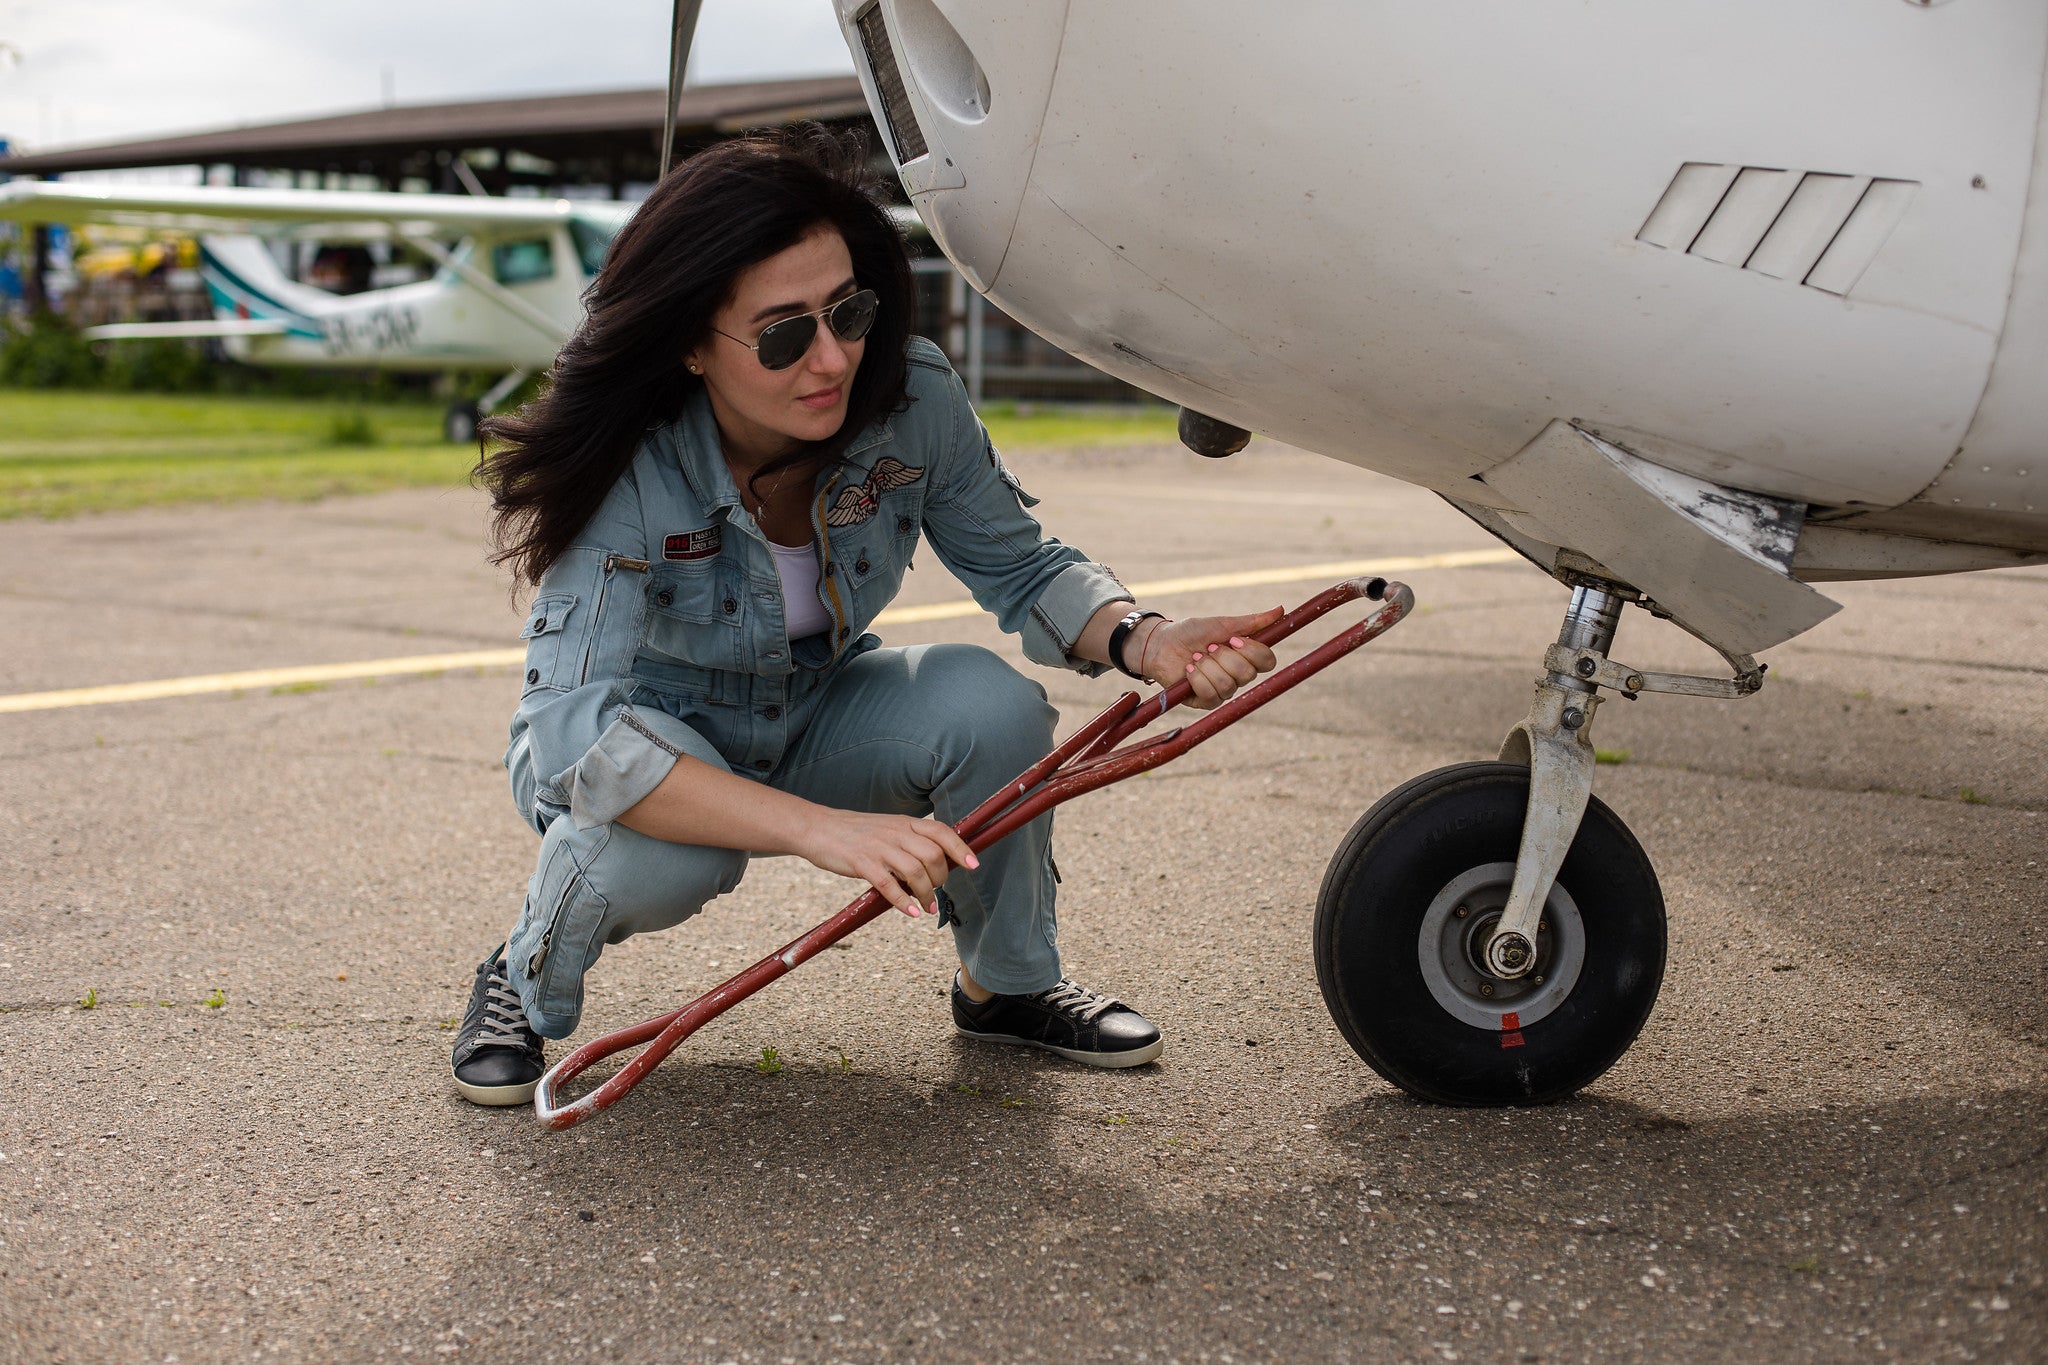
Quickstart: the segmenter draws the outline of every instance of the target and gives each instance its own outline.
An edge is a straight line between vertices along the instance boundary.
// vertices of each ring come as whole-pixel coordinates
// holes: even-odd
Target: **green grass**
[[[474,463],[474,449],[440,441],[441,410],[433,405],[280,398],[0,390],[0,520],[29,516],[58,519],[83,513],[200,502],[224,503],[261,499],[300,501],[402,488],[460,486]],[[1172,442],[1176,416],[1171,408],[1057,408],[991,404],[982,413],[999,447],[1094,447]]]
[[[983,405],[979,413],[998,449],[1045,447],[1089,447],[1177,443],[1177,410],[1161,405],[1072,408],[992,403]]]
[[[85,512],[196,502],[229,502],[265,498],[304,501],[332,495],[462,483],[475,459],[472,450],[440,442],[440,410],[430,406],[222,396],[135,395],[0,390],[0,519],[25,516],[63,517]],[[352,446],[336,439],[361,440],[367,432],[378,443]]]

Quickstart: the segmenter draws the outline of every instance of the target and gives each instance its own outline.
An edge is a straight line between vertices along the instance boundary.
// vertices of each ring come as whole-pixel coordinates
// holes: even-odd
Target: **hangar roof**
[[[667,91],[657,88],[385,108],[333,116],[0,158],[0,174],[52,175],[72,171],[180,165],[226,165],[396,175],[423,154],[476,147],[513,148],[535,156],[616,164],[657,155]],[[855,76],[842,76],[686,87],[678,101],[678,146],[800,118],[835,119],[865,117],[867,109]]]

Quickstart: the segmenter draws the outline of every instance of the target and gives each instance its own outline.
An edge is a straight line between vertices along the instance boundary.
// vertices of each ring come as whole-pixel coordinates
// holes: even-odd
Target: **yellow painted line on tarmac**
[[[417,675],[456,669],[515,666],[524,661],[523,647],[202,675],[34,693],[0,695],[0,714],[155,700],[229,692],[285,688],[344,681]],[[1316,580],[1335,581],[1358,576],[1483,566],[1519,559],[1513,550],[1497,549],[1310,564],[1176,578],[1127,585],[1139,600],[1178,594]],[[973,616],[983,611],[972,599],[887,609],[876,618],[877,625],[918,623]]]
[[[514,648],[214,674],[26,694],[0,695],[0,713],[31,711],[170,698],[244,690],[290,687],[369,678],[414,675],[451,669],[515,665],[523,661],[524,649]]]

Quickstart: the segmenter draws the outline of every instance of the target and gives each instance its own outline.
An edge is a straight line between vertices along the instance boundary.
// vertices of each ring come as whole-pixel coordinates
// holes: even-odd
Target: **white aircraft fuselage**
[[[1617,570],[1713,642],[1751,651],[1791,636],[1833,608],[1805,589],[1744,622],[1598,534],[1615,472],[1694,523],[1728,492],[1746,529],[1719,539],[1801,581],[1931,572],[2022,562],[2048,553],[2048,143],[2043,131],[2048,9],[2036,0],[1718,0],[1648,5],[1620,0],[1476,0],[1469,4],[1327,3],[1263,7],[1143,0],[836,0],[851,49],[919,214],[964,274],[1010,314],[1091,363],[1208,416],[1435,489],[1542,563],[1563,550]]]

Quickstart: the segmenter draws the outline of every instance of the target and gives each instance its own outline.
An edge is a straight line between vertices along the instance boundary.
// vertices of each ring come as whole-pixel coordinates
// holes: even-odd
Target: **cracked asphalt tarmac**
[[[511,810],[498,761],[517,684],[510,668],[0,716],[0,1038],[15,1077],[0,1122],[0,1358],[21,1362],[431,1359],[723,1361],[2038,1360],[2048,1356],[2048,1128],[2048,569],[1827,588],[1847,609],[1778,651],[1763,693],[1737,704],[1660,696],[1600,710],[1598,791],[1643,840],[1670,906],[1670,963],[1660,1004],[1633,1050],[1576,1100],[1522,1111],[1460,1111],[1417,1104],[1378,1079],[1342,1041],[1318,997],[1308,930],[1323,867],[1353,821],[1412,774],[1490,755],[1523,710],[1566,593],[1524,564],[1408,573],[1421,606],[1393,633],[1168,769],[1074,803],[1059,815],[1064,953],[1076,978],[1129,999],[1168,1034],[1159,1065],[1110,1074],[955,1039],[944,1007],[949,945],[930,929],[890,916],[706,1028],[615,1110],[565,1135],[455,1098],[445,1068],[474,963],[514,918],[536,844]],[[467,491],[9,523],[0,534],[0,693],[508,645],[522,617],[482,552],[482,502]],[[1486,536],[1428,494],[1330,462],[1264,444],[1220,464],[1166,449],[1013,454],[1050,527],[1133,580],[1489,546]],[[610,949],[594,975],[583,1037],[674,1007],[838,908],[850,886],[781,858],[683,928]],[[984,617],[885,630],[890,643],[962,638],[999,647],[1046,686],[1071,726],[1121,686],[1032,668]],[[1697,643],[1632,611],[1616,655],[1642,667],[1712,667]],[[1250,610],[1311,593],[1310,583],[1163,598],[1169,613]],[[922,554],[903,603],[951,600],[962,590]]]

